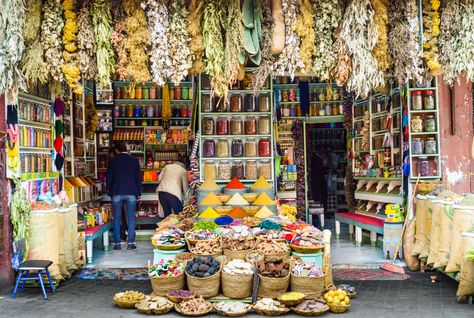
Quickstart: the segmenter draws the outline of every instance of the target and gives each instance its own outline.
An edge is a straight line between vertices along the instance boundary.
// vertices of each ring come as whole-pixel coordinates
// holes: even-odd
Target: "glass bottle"
[[[434,110],[435,108],[434,94],[432,90],[425,91],[425,92],[423,100],[423,106],[425,110]]]
[[[216,156],[215,148],[215,144],[214,140],[210,139],[206,139],[203,143],[203,157],[210,158],[212,158]]]

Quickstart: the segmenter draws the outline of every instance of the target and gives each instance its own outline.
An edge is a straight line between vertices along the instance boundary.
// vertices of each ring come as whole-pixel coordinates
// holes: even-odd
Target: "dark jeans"
[[[113,235],[115,244],[120,244],[121,214],[122,216],[123,208],[124,206],[127,219],[128,230],[128,243],[133,243],[135,240],[135,235],[136,215],[135,217],[137,198],[133,195],[116,195],[112,197],[112,205],[114,213],[113,223],[114,227]]]
[[[173,212],[177,214],[183,211],[183,205],[180,199],[177,197],[167,192],[160,191],[159,193],[158,191],[159,199],[160,203],[163,208],[165,217],[169,216]]]
[[[126,231],[127,229],[127,218],[125,209],[122,208],[123,212],[121,214],[121,225],[120,232],[121,240],[125,240],[127,237]]]

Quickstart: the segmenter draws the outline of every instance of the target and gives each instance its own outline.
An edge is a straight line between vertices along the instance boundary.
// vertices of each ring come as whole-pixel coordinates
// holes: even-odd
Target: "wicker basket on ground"
[[[149,276],[151,283],[154,296],[164,296],[171,291],[180,290],[184,288],[185,278],[184,272],[177,276],[168,276],[164,277],[154,276]]]
[[[188,289],[193,292],[198,296],[202,296],[204,298],[209,298],[217,296],[219,294],[221,278],[222,264],[221,262],[220,270],[212,276],[206,277],[197,277],[190,275],[186,272],[186,281]]]
[[[321,297],[324,292],[326,287],[325,284],[325,275],[320,277],[306,277],[294,275],[293,273],[290,273],[290,290],[293,292],[300,292],[306,295],[305,299],[316,299]]]
[[[239,274],[235,275],[227,273],[222,269],[221,280],[223,295],[226,297],[234,299],[243,299],[252,296],[253,284],[253,274],[249,275]]]
[[[298,253],[303,254],[313,254],[319,252],[323,250],[325,246],[324,245],[310,246],[312,247],[293,245],[295,244],[290,244],[292,250]]]
[[[276,278],[268,277],[258,274],[260,282],[259,283],[258,291],[257,295],[261,298],[269,298],[276,299],[287,291],[290,283],[290,273],[286,277],[280,278]]]

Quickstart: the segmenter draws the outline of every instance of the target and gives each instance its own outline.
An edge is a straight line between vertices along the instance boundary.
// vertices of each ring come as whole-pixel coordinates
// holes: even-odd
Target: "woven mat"
[[[410,279],[410,276],[405,274],[400,274],[387,271],[379,269],[334,269],[334,278],[337,280],[354,281],[377,280],[406,280]]]

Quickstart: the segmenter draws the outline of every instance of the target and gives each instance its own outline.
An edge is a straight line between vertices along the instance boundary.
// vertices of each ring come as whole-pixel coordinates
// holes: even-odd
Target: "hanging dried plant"
[[[188,71],[192,65],[191,52],[189,47],[190,37],[186,27],[186,21],[188,14],[186,6],[186,0],[171,0],[170,15],[170,22],[168,36],[170,45],[171,71],[170,78],[177,86],[188,75]]]
[[[354,92],[359,97],[366,98],[373,88],[384,85],[384,73],[378,70],[377,62],[373,56],[372,51],[377,41],[377,31],[374,24],[374,11],[369,0],[352,0],[346,9],[342,24],[342,36],[352,57],[352,71],[347,84],[347,89]]]
[[[244,50],[243,29],[242,23],[243,19],[242,12],[240,8],[240,0],[230,0],[229,9],[227,15],[225,42],[225,47],[224,52],[225,56],[224,73],[229,84],[234,83],[237,79],[240,70],[239,55]]]
[[[426,69],[428,70],[430,75],[436,76],[441,74],[441,65],[439,60],[438,37],[440,33],[440,11],[439,13],[440,4],[440,0],[423,0],[422,3],[423,11],[422,9],[423,17],[423,57]]]
[[[377,60],[378,68],[381,71],[386,72],[390,67],[391,62],[390,59],[390,55],[388,49],[388,6],[388,0],[371,0],[373,8],[375,13],[374,20],[378,35],[377,43],[372,52],[373,56]]]
[[[331,73],[336,65],[336,61],[335,52],[333,51],[334,39],[334,32],[341,22],[342,14],[341,8],[337,0],[314,0],[314,7],[315,16],[314,21],[314,27],[316,38],[316,44],[314,60],[312,62],[312,67],[313,73],[320,78],[321,81],[329,80],[331,77]]]
[[[257,69],[254,71],[253,84],[254,93],[257,94],[263,86],[264,87],[267,82],[268,78],[271,74],[273,70],[274,58],[272,52],[272,37],[274,25],[273,14],[272,16],[271,0],[263,0],[262,3],[263,23],[262,24],[262,39],[260,42],[260,49],[262,53],[262,61]]]
[[[114,27],[111,39],[112,44],[116,54],[116,65],[115,69],[118,76],[118,79],[122,81],[126,79],[126,68],[129,62],[127,51],[125,47],[126,25],[125,21],[125,17],[122,4],[122,1],[116,1],[112,3],[112,16],[114,23]]]
[[[338,28],[335,32],[335,36],[336,40],[332,48],[334,57],[337,61],[332,71],[332,75],[335,80],[338,86],[342,86],[346,84],[348,80],[352,70],[352,60],[347,46],[342,36],[342,31]]]
[[[110,86],[111,76],[115,71],[115,57],[111,42],[111,38],[113,30],[112,23],[110,3],[108,0],[94,0],[91,9],[92,20],[94,28],[94,32],[97,45],[96,60],[97,58],[97,75],[100,86],[105,87]]]
[[[96,58],[95,54],[97,47],[90,13],[88,9],[88,4],[86,0],[83,4],[79,12],[77,22],[78,29],[77,40],[78,52],[77,59],[82,77],[86,80],[95,80],[97,75],[97,71]]]
[[[301,61],[299,52],[300,40],[295,31],[298,12],[297,0],[282,0],[282,7],[285,14],[284,18],[285,24],[285,46],[274,66],[275,71],[281,76],[288,72],[291,78],[293,79],[297,70],[305,67],[304,63]]]
[[[63,56],[65,64],[61,65],[61,69],[68,84],[76,94],[82,94],[84,89],[80,83],[81,78],[77,60],[77,35],[78,30],[76,13],[72,10],[75,10],[75,4],[74,0],[64,0],[63,4],[64,14],[66,20],[63,31],[63,41],[64,49]]]
[[[455,78],[459,75],[457,64],[457,51],[456,46],[458,39],[458,35],[460,34],[462,25],[462,13],[460,0],[448,0],[445,7],[442,11],[439,41],[439,47],[440,53],[439,60],[443,65],[445,71],[444,80],[446,84],[452,86]]]
[[[305,67],[299,71],[306,73],[311,73],[312,69],[313,56],[316,52],[315,35],[315,31],[313,27],[315,18],[313,4],[308,0],[298,0],[299,7],[300,9],[300,13],[297,18],[296,27],[296,32],[300,40],[300,45],[299,49],[300,55],[301,60]]]
[[[43,46],[45,59],[49,73],[49,74],[54,82],[59,83],[63,80],[63,74],[61,70],[61,67],[64,63],[62,52],[62,48],[61,35],[64,24],[61,7],[61,0],[46,0],[43,4],[43,19],[41,27],[42,30],[41,35],[41,42]]]
[[[35,41],[39,32],[41,24],[41,12],[42,0],[27,0],[26,3],[26,12],[25,24],[23,30],[23,34],[24,42],[26,46],[31,46]]]
[[[187,19],[187,28],[190,38],[189,44],[192,62],[192,66],[189,70],[189,75],[197,75],[201,73],[204,69],[203,55],[204,53],[203,39],[201,29],[201,25],[204,9],[204,0],[190,0],[188,8],[189,13]]]
[[[418,9],[416,0],[392,0],[389,9],[389,49],[393,66],[394,74],[400,85],[405,84],[411,79],[420,82],[423,74],[420,43],[419,38]]]
[[[209,0],[206,4],[204,11],[204,17],[202,30],[203,36],[203,42],[205,50],[205,70],[209,75],[211,83],[213,94],[223,97],[227,96],[228,88],[228,83],[224,73],[225,61],[224,46],[222,32],[226,17],[225,10],[225,3],[220,0]]]

